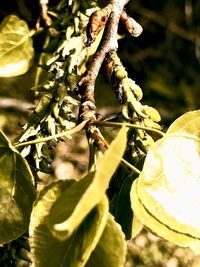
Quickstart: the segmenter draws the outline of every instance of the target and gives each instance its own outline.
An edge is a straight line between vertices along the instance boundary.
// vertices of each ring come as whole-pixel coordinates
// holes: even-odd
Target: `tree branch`
[[[96,126],[91,124],[96,118],[96,108],[94,96],[95,83],[100,69],[107,54],[109,52],[118,48],[117,35],[119,20],[125,4],[127,4],[129,0],[111,0],[107,7],[109,14],[110,14],[106,24],[104,34],[101,42],[95,54],[91,60],[88,65],[87,70],[80,81],[78,85],[79,87],[79,91],[81,95],[81,103],[80,107],[79,116],[80,121],[89,121],[86,125],[88,136],[91,136],[99,150],[104,152],[107,148],[107,144],[101,134],[99,130]]]
[[[105,31],[100,45],[92,59],[89,63],[87,70],[83,77],[79,83],[79,88],[81,96],[80,116],[79,114],[80,120],[88,120],[88,115],[91,119],[95,119],[96,107],[95,105],[94,94],[95,83],[100,69],[107,53],[112,50],[117,50],[118,46],[117,39],[116,39],[119,21],[121,14],[125,4],[127,4],[129,0],[111,0],[109,4],[111,9],[110,15],[108,19],[107,23],[105,27]]]

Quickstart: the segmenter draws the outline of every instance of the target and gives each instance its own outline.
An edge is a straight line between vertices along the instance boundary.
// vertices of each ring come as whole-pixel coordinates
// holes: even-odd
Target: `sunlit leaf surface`
[[[0,244],[2,244],[14,239],[15,239],[26,231],[28,227],[30,214],[31,213],[32,205],[35,197],[34,182],[33,176],[27,163],[20,154],[17,150],[15,150],[2,132],[0,132]]]
[[[0,77],[8,77],[15,76],[23,74],[28,71],[31,65],[34,53],[33,45],[32,44],[32,40],[30,37],[32,33],[29,29],[27,23],[14,15],[11,15],[6,17],[3,21],[0,26]]]
[[[132,194],[132,206],[134,210],[135,214],[134,220],[135,218],[136,223],[133,227],[133,237],[135,237],[139,232],[142,228],[142,224],[151,231],[155,234],[163,238],[180,246],[187,247],[189,247],[195,251],[195,252],[200,253],[200,240],[197,238],[195,238],[188,234],[184,234],[180,232],[174,230],[169,226],[165,224],[160,222],[155,216],[148,211],[142,203],[137,194],[137,184],[138,180],[137,180],[133,183]]]
[[[77,182],[69,181],[59,181],[53,184],[52,184],[43,190],[36,201],[32,213],[30,227],[30,242],[33,262],[35,267],[45,267],[43,266],[53,267],[57,266],[64,267],[80,267],[84,266],[90,255],[96,246],[101,236],[106,224],[108,215],[108,202],[106,197],[103,197],[102,201],[95,207],[92,210],[86,217],[73,234],[63,241],[63,240],[58,239],[53,235],[48,226],[49,214],[51,207],[63,192]],[[68,203],[65,203],[66,206],[72,204]]]
[[[49,223],[57,237],[63,239],[70,235],[85,217],[92,209],[96,205],[99,203],[104,195],[107,188],[110,180],[112,176],[120,162],[124,152],[126,145],[126,136],[127,130],[126,128],[122,128],[115,139],[110,146],[99,165],[97,171],[91,177],[91,174],[87,175],[83,180],[81,180],[66,190],[54,205],[51,210],[49,218],[50,218]],[[64,203],[70,203],[70,206],[65,206]]]
[[[199,137],[200,129],[200,111],[196,111],[186,113],[175,121],[169,128],[165,137],[159,140],[150,148],[145,161],[142,173],[134,184],[131,194],[132,198],[132,206],[136,215],[141,222],[155,233],[177,244],[190,247],[196,251],[200,252],[200,215],[199,211],[200,203],[200,141]]]
[[[184,114],[178,118],[177,118],[175,122],[171,124],[167,132],[167,134],[175,134],[182,133],[182,135],[185,135],[186,133],[191,134],[199,138],[200,136],[200,110],[194,110],[196,111],[191,111]]]

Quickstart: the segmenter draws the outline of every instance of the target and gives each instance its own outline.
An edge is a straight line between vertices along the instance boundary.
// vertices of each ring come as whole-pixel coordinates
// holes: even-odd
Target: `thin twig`
[[[67,131],[65,131],[61,133],[46,137],[36,139],[24,142],[13,144],[13,145],[15,148],[23,146],[26,146],[39,143],[44,143],[53,139],[64,137],[71,136],[71,135],[76,133],[82,130],[87,122],[88,121],[83,121],[85,122],[82,122],[73,128]]]
[[[138,174],[142,173],[141,172],[141,171],[127,161],[123,158],[122,157],[121,162],[124,164],[134,172]]]
[[[99,121],[93,121],[93,124],[101,126],[116,127],[122,127],[124,125],[127,127],[137,129],[141,129],[147,131],[153,132],[158,134],[163,137],[166,135],[165,133],[157,129],[153,128],[140,125],[136,124],[126,123],[113,122]]]

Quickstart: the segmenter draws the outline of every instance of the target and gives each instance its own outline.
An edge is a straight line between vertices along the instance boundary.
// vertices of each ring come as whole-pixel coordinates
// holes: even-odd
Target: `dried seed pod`
[[[56,133],[56,122],[54,118],[49,115],[46,119],[47,125],[47,129],[49,134],[51,135],[55,135]]]
[[[87,32],[87,41],[86,45],[88,46],[95,41],[96,37],[105,25],[106,23],[110,12],[109,12],[108,8],[103,8],[103,9],[95,11],[91,14],[89,21]]]
[[[137,37],[141,34],[143,30],[142,26],[127,14],[125,10],[123,10],[121,14],[120,21],[121,19],[121,21],[124,25],[129,34],[130,34],[135,37]]]
[[[62,83],[60,83],[57,89],[55,99],[58,103],[59,106],[61,106],[66,95],[67,91],[67,87]]]
[[[46,93],[42,95],[38,103],[37,104],[36,109],[35,107],[35,112],[38,113],[44,111],[50,103],[52,98],[52,95],[50,93]]]
[[[52,114],[53,114],[55,119],[57,120],[59,118],[59,114],[60,108],[58,104],[58,102],[54,102],[51,106],[52,110]]]

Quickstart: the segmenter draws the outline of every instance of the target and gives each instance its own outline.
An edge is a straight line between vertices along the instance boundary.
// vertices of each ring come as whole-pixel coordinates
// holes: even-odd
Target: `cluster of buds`
[[[115,51],[111,51],[108,55],[104,63],[105,74],[106,78],[110,83],[119,101],[122,105],[122,116],[126,122],[133,123],[137,125],[156,129],[160,129],[161,127],[158,123],[161,119],[160,115],[156,109],[147,105],[142,105],[141,100],[143,96],[142,89],[132,79],[128,77],[128,74],[121,62]],[[134,157],[146,155],[148,148],[152,145],[154,141],[152,137],[148,135],[146,131],[142,129],[135,129],[129,143],[132,147],[134,152]]]
[[[64,5],[60,3],[53,12],[58,15],[60,21],[59,26],[52,21],[53,24],[47,23],[49,28],[53,25],[59,34],[55,37],[50,35],[49,39],[45,45],[44,53],[42,55],[44,64],[39,65],[44,69],[39,73],[43,74],[47,70],[46,76],[48,76],[46,82],[39,82],[43,79],[38,78],[39,83],[32,89],[37,97],[34,111],[26,125],[23,128],[23,133],[18,142],[24,142],[33,139],[41,138],[49,136],[53,136],[66,130],[70,129],[76,125],[78,119],[77,117],[80,100],[75,91],[78,82],[84,69],[83,63],[87,58],[87,48],[84,43],[85,33],[85,27],[83,21],[87,19],[88,23],[90,15],[96,10],[96,1],[91,1],[91,5],[85,1],[69,1]],[[22,153],[24,157],[32,155],[33,159],[32,166],[41,171],[46,172],[50,171],[50,166],[52,159],[52,148],[58,140],[56,139],[47,143],[41,143],[27,146],[23,149]],[[40,2],[47,15],[47,2]],[[45,55],[45,51],[54,51],[51,58]],[[46,57],[49,59],[45,61]]]

